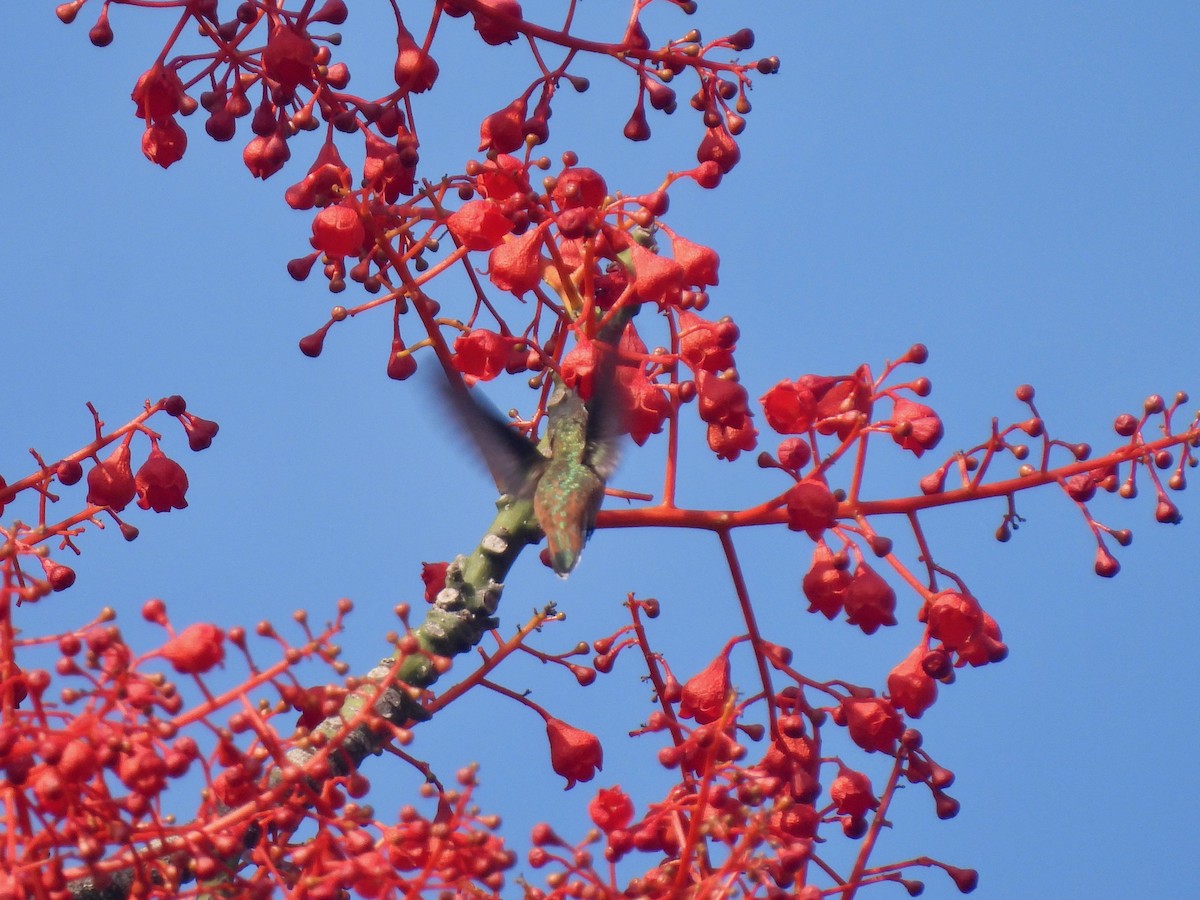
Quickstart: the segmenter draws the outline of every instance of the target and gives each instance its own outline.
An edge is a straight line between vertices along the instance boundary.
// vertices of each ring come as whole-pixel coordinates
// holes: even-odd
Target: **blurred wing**
[[[512,428],[506,419],[487,401],[462,386],[440,382],[443,399],[461,428],[469,437],[486,464],[498,488],[502,493],[518,496],[527,494],[535,479],[530,477],[545,463],[545,459],[532,442]]]
[[[620,403],[620,393],[616,382],[615,371],[616,367],[610,355],[606,355],[606,361],[602,366],[594,382],[593,395],[587,406],[588,413],[587,428],[587,463],[606,483],[615,472],[620,462],[621,438],[627,431],[624,420],[624,411]]]

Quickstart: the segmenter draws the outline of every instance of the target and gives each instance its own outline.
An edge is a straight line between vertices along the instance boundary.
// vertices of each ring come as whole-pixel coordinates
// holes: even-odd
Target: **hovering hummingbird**
[[[547,454],[534,441],[516,432],[496,409],[461,386],[447,386],[444,391],[450,407],[475,442],[501,492],[519,498],[532,498],[534,515],[547,540],[551,567],[564,579],[576,566],[584,545],[593,530],[607,483],[619,461],[618,431],[612,406],[612,377],[596,380],[593,398],[588,404],[556,378],[548,404]]]

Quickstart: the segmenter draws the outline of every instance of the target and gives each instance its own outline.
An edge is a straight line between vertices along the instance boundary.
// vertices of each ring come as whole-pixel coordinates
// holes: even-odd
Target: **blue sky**
[[[931,403],[947,423],[943,453],[985,438],[991,417],[1021,418],[1012,388],[1029,381],[1054,436],[1108,446],[1115,415],[1138,410],[1147,393],[1200,392],[1196,351],[1200,218],[1200,10],[1193,3],[772,3],[703,5],[695,21],[663,13],[664,37],[697,24],[707,37],[748,25],[759,34],[755,52],[783,58],[780,75],[756,80],[741,164],[715,193],[684,189],[673,197],[669,225],[722,253],[710,314],[731,314],[742,328],[738,367],[753,398],[780,378],[880,365],[918,340],[930,346]],[[296,285],[283,264],[306,250],[310,219],[285,208],[281,192],[304,173],[310,152],[297,145],[291,167],[264,184],[252,181],[240,163],[241,140],[213,146],[193,119],[188,157],[166,173],[142,159],[129,90],[160,48],[171,15],[114,8],[115,45],[100,52],[86,42],[87,22],[61,27],[50,3],[0,7],[11,72],[0,91],[9,120],[0,155],[11,189],[0,237],[6,281],[3,328],[8,389],[0,394],[0,472],[11,480],[29,470],[29,445],[54,458],[87,440],[89,399],[113,425],[132,416],[143,399],[178,392],[222,430],[211,451],[191,457],[173,432],[164,446],[189,466],[191,507],[168,516],[130,515],[143,536],[127,545],[112,530],[85,536],[77,587],[20,613],[29,634],[88,619],[99,604],[114,605],[132,636],[144,598],[164,597],[177,622],[284,622],[295,607],[322,619],[341,595],[358,604],[343,644],[356,672],[384,655],[394,602],[420,602],[419,563],[468,551],[489,519],[492,489],[420,384],[387,381],[388,316],[367,316],[335,331],[319,361],[300,356],[295,342],[323,322],[332,300],[318,280]],[[942,824],[922,790],[905,791],[875,861],[925,854],[981,870],[980,898],[1181,896],[1191,888],[1189,819],[1200,790],[1193,752],[1200,725],[1194,701],[1200,503],[1184,493],[1182,526],[1156,525],[1151,498],[1095,503],[1101,521],[1136,532],[1115,581],[1093,576],[1091,536],[1067,499],[1047,491],[1019,501],[1026,523],[1007,546],[993,542],[1000,504],[933,512],[923,519],[939,562],[961,574],[1001,625],[1012,655],[1001,665],[965,673],[920,722],[928,750],[958,775],[959,818]],[[651,709],[630,659],[581,695],[572,681],[539,667],[515,665],[503,680],[573,723],[605,736],[606,766],[597,782],[564,795],[549,768],[541,723],[503,697],[481,696],[420,729],[414,749],[447,777],[468,760],[482,762],[481,806],[504,815],[514,844],[539,819],[581,836],[589,788],[621,782],[644,804],[663,788],[648,739],[621,740]],[[530,609],[554,599],[569,615],[539,646],[560,650],[619,628],[626,591],[660,598],[665,608],[653,638],[681,674],[696,672],[738,627],[735,602],[715,540],[698,533],[599,532],[568,583],[524,559],[511,575],[501,617],[509,629]],[[900,592],[899,626],[872,637],[804,613],[799,589],[810,542],[778,529],[736,535],[766,636],[794,647],[807,675],[878,683],[918,639],[914,598]],[[653,189],[662,170],[689,165],[696,122],[652,119],[656,140],[632,147],[618,135],[634,98],[632,79],[591,64],[592,93],[563,99],[547,153],[573,149],[628,194]],[[444,97],[463,96],[453,116],[427,100],[422,157],[430,175],[462,169],[481,118],[529,83],[528,54],[514,47],[478,56],[459,22],[442,50]],[[781,488],[747,458],[731,466],[711,459],[692,426],[679,497],[691,506],[749,506]],[[362,94],[386,90],[391,66],[369,61],[380,29],[365,6],[352,12],[343,48]],[[930,467],[881,448],[869,484],[876,497],[909,493]],[[663,444],[630,454],[616,485],[655,491]],[[392,806],[405,802],[419,777],[380,765],[368,775],[399,786]],[[930,874],[925,897],[956,896],[948,881]],[[470,64],[448,65],[457,47],[471,50]],[[880,523],[894,538],[904,547],[902,523]]]

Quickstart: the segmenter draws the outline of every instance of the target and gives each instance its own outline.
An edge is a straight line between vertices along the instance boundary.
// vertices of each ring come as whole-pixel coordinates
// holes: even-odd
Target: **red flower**
[[[475,187],[481,195],[496,202],[501,202],[509,198],[526,193],[529,189],[528,179],[521,161],[507,154],[500,154],[494,161],[489,160],[484,163],[475,179]]]
[[[859,626],[865,634],[872,634],[881,626],[893,626],[897,624],[894,614],[896,599],[895,592],[877,572],[865,563],[860,563],[856,569],[848,587],[844,601],[848,623]]]
[[[602,206],[608,192],[606,182],[600,174],[592,169],[584,167],[565,168],[557,178],[551,197],[560,209],[564,210],[582,207],[597,209]]]
[[[710,248],[677,236],[671,238],[673,256],[683,269],[686,284],[699,287],[713,286],[719,283],[718,274],[719,258],[716,252]]]
[[[753,450],[757,445],[757,431],[753,426],[751,421],[748,417],[743,425],[737,428],[713,424],[709,425],[707,433],[707,441],[710,448],[717,454],[718,458],[731,461],[737,459],[741,452]]]
[[[922,621],[926,621],[932,638],[942,642],[948,650],[957,651],[979,634],[983,627],[983,611],[977,600],[970,595],[951,591],[943,591],[932,598],[920,617]]]
[[[276,133],[266,136],[257,136],[249,141],[243,152],[243,160],[253,177],[265,180],[280,170],[290,157],[290,149],[285,140]]]
[[[397,33],[397,54],[394,66],[394,79],[403,92],[421,93],[432,87],[439,74],[439,66],[415,41],[412,34],[401,24]]]
[[[137,108],[135,114],[139,118],[155,123],[170,119],[180,110],[180,103],[184,95],[183,85],[175,69],[167,69],[156,63],[153,67],[139,77],[131,94],[131,98],[135,103]]]
[[[141,144],[143,154],[152,162],[166,169],[181,159],[187,148],[187,135],[183,128],[171,116],[163,120],[150,125],[143,134]]]
[[[524,125],[527,106],[524,97],[519,97],[508,105],[483,119],[480,129],[480,151],[494,150],[498,153],[511,153],[523,146],[525,138],[524,133]]]
[[[902,447],[920,457],[925,451],[933,449],[939,442],[944,432],[941,420],[931,408],[904,398],[898,398],[894,400],[893,423],[893,440]]]
[[[733,366],[733,351],[740,334],[738,327],[728,316],[715,322],[706,320],[685,309],[679,312],[679,336],[680,354],[685,363],[693,370],[719,371]]]
[[[643,301],[654,301],[663,306],[672,305],[679,301],[684,285],[684,275],[682,267],[676,261],[657,255],[639,244],[633,243],[629,248],[637,293]]]
[[[685,683],[682,690],[679,714],[685,718],[694,718],[698,724],[703,725],[719,720],[723,714],[726,703],[731,693],[729,660],[726,654],[722,653],[712,660],[708,666]]]
[[[803,591],[810,604],[808,612],[820,612],[830,620],[834,619],[843,608],[845,596],[851,580],[850,576],[844,567],[840,568],[834,565],[833,555],[823,540],[818,542],[814,550],[812,565],[804,577],[802,584]]]
[[[497,46],[515,41],[520,34],[515,27],[500,19],[483,12],[472,12],[475,22],[474,27],[484,41],[490,45]],[[488,10],[507,15],[520,21],[523,14],[520,4],[515,0],[480,0],[478,5]]]
[[[977,634],[958,648],[958,666],[967,663],[976,667],[1003,660],[1008,655],[1008,649],[1001,639],[1001,630],[993,618],[983,610],[982,615],[982,626]]]
[[[137,505],[143,509],[152,509],[159,513],[188,507],[185,496],[188,486],[188,478],[182,466],[162,453],[158,446],[154,445],[147,460],[139,469],[134,478],[138,499]]]
[[[927,674],[923,665],[927,652],[923,646],[918,646],[900,663],[889,673],[887,681],[888,693],[892,704],[903,709],[908,716],[918,719],[937,699],[937,682]]]
[[[299,84],[314,82],[315,46],[309,37],[300,30],[281,24],[271,30],[262,57],[264,74],[275,82],[287,93],[291,93]]]
[[[816,389],[823,386],[817,383],[817,376],[805,376],[797,381],[785,380],[778,383],[760,398],[768,424],[780,434],[805,434],[811,427],[817,412],[817,400]],[[833,379],[818,379],[832,385]]]
[[[510,341],[498,333],[484,329],[477,329],[456,338],[453,349],[454,353],[453,362],[455,368],[471,378],[487,381],[492,379],[504,371],[509,357]]]
[[[851,738],[857,745],[869,752],[894,752],[896,743],[904,729],[903,719],[892,705],[885,699],[874,697],[870,698],[849,698],[843,700],[839,711],[843,717]]]
[[[602,766],[602,748],[598,739],[590,733],[573,727],[553,717],[546,717],[546,725],[550,748],[552,769],[567,780],[566,790],[578,783],[590,781]]]
[[[511,232],[513,224],[494,202],[486,200],[474,200],[467,203],[448,217],[446,224],[453,237],[462,246],[470,250],[490,250],[500,245],[505,235]]]
[[[313,236],[313,246],[332,259],[350,256],[357,257],[362,250],[366,235],[365,230],[358,212],[353,205],[339,204],[321,210],[314,218],[312,226]]]
[[[618,786],[610,788],[600,789],[588,806],[589,814],[593,822],[606,834],[618,829],[623,829],[631,822],[634,812],[634,806],[629,796]]]
[[[493,249],[489,257],[488,277],[496,287],[519,296],[537,287],[541,283],[544,261],[540,253],[542,234],[535,228],[520,236],[508,239]]]
[[[794,485],[787,493],[788,529],[795,531],[805,531],[813,541],[819,540],[824,530],[835,525],[838,502],[826,485],[816,479],[805,479]]]
[[[731,428],[741,428],[746,424],[750,415],[748,394],[743,386],[731,378],[724,378],[705,370],[701,370],[696,373],[696,383],[698,394],[698,412],[701,419],[711,425],[719,425]]]
[[[860,817],[868,811],[878,808],[880,802],[874,795],[869,778],[864,773],[842,767],[830,786],[830,794],[839,814]]]
[[[207,672],[223,661],[224,657],[223,643],[225,636],[221,629],[208,623],[196,623],[191,625],[165,643],[162,649],[162,656],[169,661],[177,672],[185,674],[201,674]]]
[[[625,389],[628,399],[624,409],[625,423],[634,442],[640,446],[644,445],[649,436],[661,432],[664,422],[670,411],[670,403],[665,393],[658,386],[643,375],[625,383]]]
[[[407,195],[413,194],[414,172],[413,164],[410,158],[411,154],[402,153],[400,145],[403,137],[394,145],[377,136],[370,129],[362,132],[365,140],[366,154],[363,166],[363,184],[381,194],[388,203],[394,203],[402,192]]]
[[[285,200],[291,208],[299,210],[310,209],[317,205],[323,207],[340,197],[342,193],[349,191],[351,184],[350,172],[331,140],[327,140],[319,152],[316,159],[303,180],[289,188],[285,193]]]
[[[448,562],[427,563],[423,561],[422,565],[421,578],[425,586],[424,595],[426,602],[432,603],[440,591],[445,587]]]
[[[123,510],[134,497],[137,491],[130,463],[131,453],[128,444],[122,442],[110,456],[92,468],[89,472],[87,478],[88,489],[87,502],[95,506],[108,508],[115,512]]]
[[[740,159],[740,149],[728,130],[723,127],[717,127],[708,129],[697,150],[697,160],[702,163],[710,161],[715,163],[721,175],[727,174],[737,163]]]

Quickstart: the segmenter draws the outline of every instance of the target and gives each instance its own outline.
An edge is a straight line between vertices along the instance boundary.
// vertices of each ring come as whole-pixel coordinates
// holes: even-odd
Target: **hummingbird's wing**
[[[593,394],[587,405],[587,442],[586,461],[605,483],[611,478],[619,465],[621,453],[621,437],[627,432],[617,384],[615,360],[609,357],[602,362],[593,387]]]
[[[502,493],[517,496],[527,495],[536,480],[533,476],[545,463],[545,458],[533,442],[513,429],[504,417],[485,399],[463,386],[441,382],[441,392],[447,406],[463,430],[468,434],[487,466],[498,488]]]

